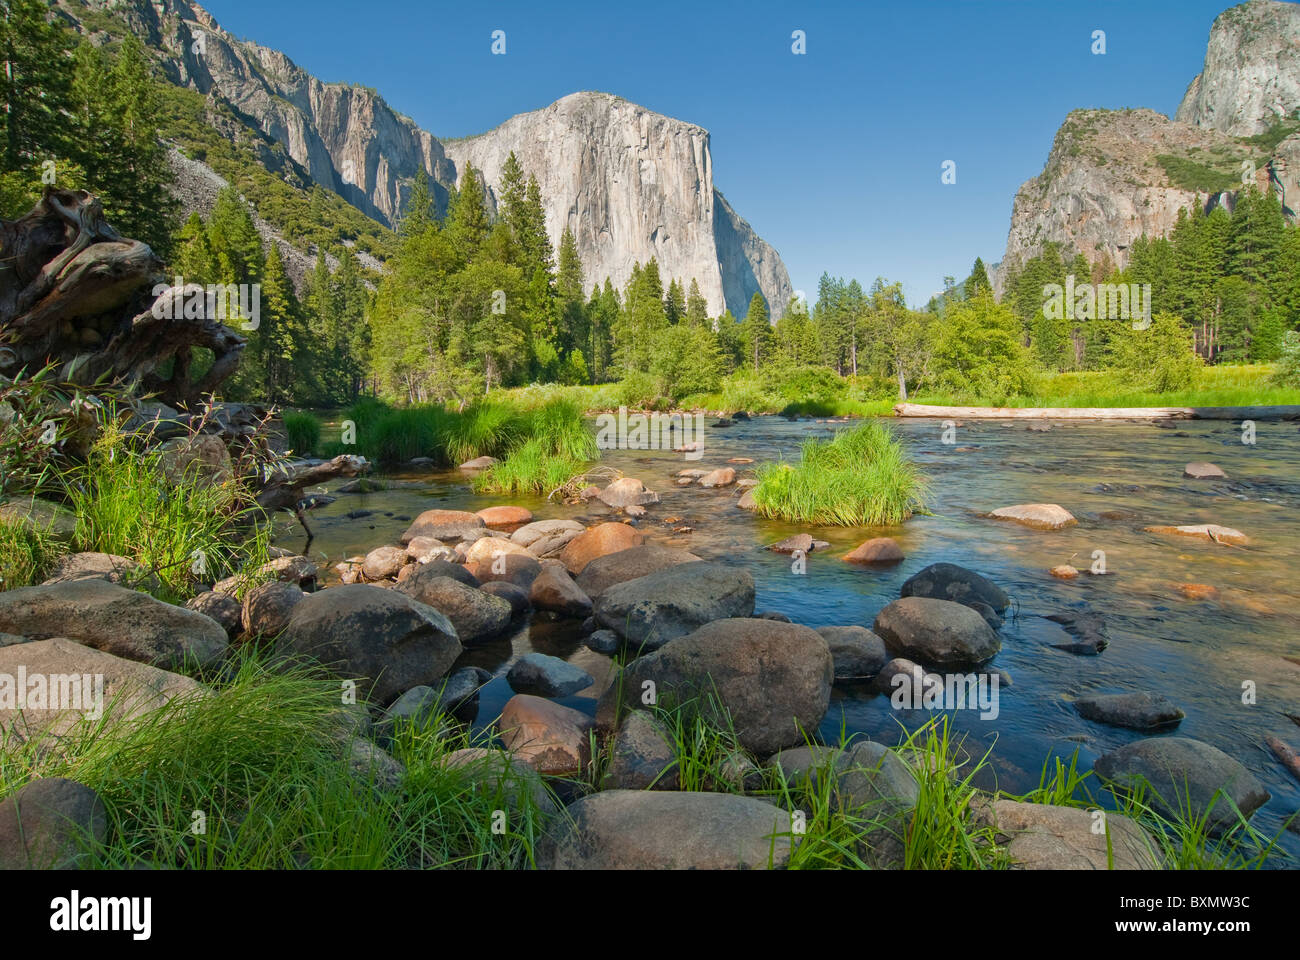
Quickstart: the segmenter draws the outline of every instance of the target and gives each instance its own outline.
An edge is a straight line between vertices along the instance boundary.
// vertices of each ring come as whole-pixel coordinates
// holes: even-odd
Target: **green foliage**
[[[501,462],[476,475],[472,481],[475,491],[504,494],[550,493],[580,474],[599,455],[594,436],[583,421],[581,408],[570,399],[558,396],[516,416],[517,437]]]
[[[1033,367],[1021,342],[1019,320],[1008,305],[996,303],[990,295],[983,295],[976,299],[954,304],[946,311],[934,350],[933,360],[940,388],[981,398],[982,402],[1000,406],[1014,397],[1033,394],[1035,380]]]
[[[11,522],[0,518],[0,591],[9,590],[41,583],[45,580],[52,565],[63,552],[63,548],[50,533],[30,523]]]
[[[1232,165],[1234,161],[1221,161],[1215,164],[1208,164],[1177,155],[1159,154],[1156,158],[1172,185],[1180,189],[1199,193],[1216,194],[1235,189],[1240,183],[1238,169]]]
[[[1283,336],[1280,355],[1276,370],[1272,378],[1274,383],[1289,388],[1300,389],[1300,333],[1293,331],[1289,331]]]
[[[1150,327],[1145,329],[1122,328],[1113,346],[1113,366],[1123,372],[1130,384],[1139,385],[1156,392],[1167,392],[1190,389],[1196,385],[1203,362],[1192,350],[1192,334],[1178,318],[1166,313],[1160,313],[1153,317]]]
[[[312,456],[320,441],[321,435],[321,425],[319,420],[310,412],[285,410],[282,417],[287,437],[288,447],[293,454],[300,456]]]
[[[900,524],[918,510],[923,510],[928,482],[920,473],[889,425],[874,421],[839,432],[830,440],[808,439],[803,445],[800,463],[793,465],[784,462],[764,465],[757,472],[758,484],[753,490],[756,515],[818,525],[860,526]]]

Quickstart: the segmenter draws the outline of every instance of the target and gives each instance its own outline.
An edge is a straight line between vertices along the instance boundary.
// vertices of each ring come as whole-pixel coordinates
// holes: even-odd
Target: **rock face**
[[[699,698],[701,709],[709,709],[708,699],[716,696],[730,713],[740,744],[760,756],[803,742],[803,731],[814,731],[828,708],[834,665],[825,640],[810,628],[767,620],[737,618],[712,622],[627,665],[622,690],[628,706],[638,705],[646,680],[654,683],[660,703],[670,694],[681,702]]]
[[[224,629],[214,620],[202,614],[158,601],[149,595],[94,579],[24,588],[0,594],[0,631],[32,637],[65,637],[127,659],[169,668],[188,663],[207,667],[221,658],[230,644]]]
[[[773,805],[754,798],[717,793],[608,790],[582,799],[567,808],[568,817],[557,817],[537,859],[542,868],[600,870],[759,869],[784,867],[792,848],[790,814]]]
[[[384,225],[395,226],[418,171],[427,175],[441,211],[470,164],[487,179],[489,206],[495,208],[503,164],[511,151],[539,182],[546,209],[546,230],[554,246],[566,226],[573,230],[589,285],[608,277],[622,290],[635,263],[657,258],[664,278],[697,279],[713,316],[725,308],[742,317],[753,293],[762,291],[772,316],[781,316],[792,293],[788,274],[778,254],[732,209],[714,185],[709,133],[700,126],[663,116],[618,97],[596,92],[573,93],[540,110],[519,114],[480,136],[443,142],[394,111],[377,92],[359,85],[321,82],[280,52],[228,34],[204,8],[187,0],[122,0],[107,7],[160,55],[163,71],[171,82],[194,89],[231,109],[267,142],[267,165],[286,165],[282,178],[323,185]],[[86,15],[80,3],[62,2],[59,11],[75,24]],[[288,158],[269,156],[277,146]]]
[[[421,684],[431,685],[446,673],[463,649],[451,622],[441,612],[396,592],[366,585],[337,586],[308,596],[295,607],[291,620],[277,643],[276,652],[281,655],[306,655],[334,668],[340,676],[357,680],[361,694],[378,703],[388,704],[404,691]]]
[[[1166,816],[1178,816],[1180,810],[1188,809],[1195,817],[1203,817],[1211,829],[1225,829],[1238,822],[1233,803],[1247,819],[1270,798],[1268,791],[1241,763],[1211,745],[1189,738],[1165,736],[1137,741],[1103,755],[1096,760],[1094,768],[1101,779],[1129,787],[1140,778],[1150,785],[1147,801]]]
[[[1276,0],[1255,0],[1224,11],[1212,25],[1202,73],[1192,80],[1174,116],[1178,121],[1244,138],[1265,132],[1277,116],[1291,116],[1300,105],[1300,5]]]

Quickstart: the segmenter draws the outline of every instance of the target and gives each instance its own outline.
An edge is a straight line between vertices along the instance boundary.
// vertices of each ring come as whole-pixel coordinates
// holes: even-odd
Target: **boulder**
[[[813,549],[813,539],[810,534],[800,533],[786,538],[769,546],[768,549],[772,551],[787,554],[793,554],[797,553],[806,554]]]
[[[230,481],[233,475],[232,461],[226,445],[219,436],[208,433],[170,439],[159,445],[160,464],[169,483],[175,485],[185,482],[203,487],[219,486]]]
[[[1031,528],[1043,530],[1059,530],[1077,523],[1076,518],[1058,504],[1021,504],[996,509],[989,515],[993,518],[1014,521]]]
[[[752,490],[746,490],[737,501],[736,506],[741,509],[748,510],[754,510],[757,506]]]
[[[900,590],[900,597],[919,597],[953,601],[973,607],[977,604],[984,604],[994,612],[1001,615],[1010,602],[1008,595],[994,583],[978,573],[951,563],[941,562],[926,567],[904,582]]]
[[[477,790],[494,797],[501,796],[511,810],[520,811],[526,807],[545,816],[553,815],[558,810],[555,802],[538,772],[515,758],[506,750],[472,747],[449,752],[441,760],[441,767],[454,770],[470,779]]]
[[[102,580],[110,583],[130,586],[139,585],[147,586],[146,581],[153,580],[146,568],[130,558],[104,553],[87,552],[66,555],[56,560],[44,585],[92,579]]]
[[[443,613],[400,592],[359,584],[330,588],[307,596],[295,609],[289,623],[275,646],[279,656],[307,656],[318,660],[345,678],[357,680],[363,697],[381,705],[391,703],[399,694],[417,685],[434,685],[448,670],[463,650],[454,626]]]
[[[206,591],[197,595],[185,603],[186,608],[209,617],[218,623],[226,632],[228,637],[233,638],[243,630],[242,617],[242,606],[239,600],[232,594],[214,591]]]
[[[28,782],[0,802],[0,870],[51,869],[70,869],[81,865],[86,855],[104,843],[108,832],[107,812],[96,791],[78,782],[60,777],[48,777]]]
[[[536,558],[526,552],[518,554],[510,553],[484,560],[469,562],[464,568],[482,584],[490,582],[506,582],[528,591],[542,571],[542,566]],[[523,550],[516,545],[515,549]]]
[[[510,605],[507,601],[465,584],[451,577],[438,577],[428,578],[415,575],[397,585],[396,591],[439,611],[449,619],[461,643],[470,644],[497,635],[508,627],[513,615]]]
[[[490,563],[495,560],[510,556],[520,556],[533,560],[537,559],[527,548],[501,536],[491,536],[478,539],[470,546],[466,556],[466,563]]]
[[[382,546],[370,551],[366,556],[362,565],[362,573],[367,580],[380,580],[396,577],[400,570],[410,561],[407,547],[387,546]]]
[[[559,554],[559,558],[572,575],[578,576],[591,560],[641,545],[646,537],[630,526],[622,523],[606,522],[589,529],[572,539]]]
[[[1226,479],[1226,473],[1215,464],[1207,462],[1189,462],[1185,467],[1183,477],[1197,479]]]
[[[617,651],[622,645],[622,640],[614,631],[606,629],[594,631],[583,639],[584,645],[596,652],[609,655]]]
[[[699,562],[701,558],[684,550],[648,543],[591,560],[577,577],[577,585],[594,601],[611,586],[633,580],[682,563]]]
[[[1102,780],[1109,781],[1113,789],[1130,789],[1143,779],[1150,787],[1145,801],[1165,816],[1180,817],[1186,811],[1205,822],[1214,832],[1230,828],[1240,822],[1233,805],[1247,818],[1271,798],[1257,778],[1238,761],[1213,746],[1189,738],[1165,736],[1140,740],[1102,755],[1095,761],[1094,770]]]
[[[612,508],[623,508],[656,503],[660,500],[658,494],[647,489],[639,479],[624,477],[616,480],[607,485],[600,493],[598,499]]]
[[[511,687],[518,692],[556,698],[565,697],[588,687],[594,682],[594,678],[583,670],[559,658],[534,652],[521,656],[507,673],[507,680]]]
[[[904,554],[901,548],[893,538],[885,537],[879,537],[865,541],[843,557],[843,561],[859,564],[876,564],[895,563],[904,559]]]
[[[1153,526],[1143,527],[1144,531],[1166,535],[1188,537],[1233,545],[1246,545],[1249,541],[1246,535],[1235,529],[1215,524],[1201,524],[1199,525],[1167,526]]]
[[[1030,870],[1159,870],[1155,841],[1138,823],[1118,813],[1000,799],[974,807],[975,821],[996,831],[997,841],[1011,858],[1013,869]],[[1104,829],[1095,829],[1100,822]]]
[[[273,582],[256,586],[246,591],[241,613],[241,622],[244,632],[253,637],[270,637],[278,634],[287,626],[294,609],[306,596],[298,586],[287,583]]]
[[[987,662],[1000,650],[1000,641],[997,634],[976,611],[960,603],[912,596],[889,603],[876,617],[873,629],[882,639],[892,655],[906,657],[938,668],[975,666]]]
[[[610,790],[585,797],[566,808],[568,816],[556,818],[539,852],[538,863],[544,869],[614,870],[745,869],[783,868],[792,851],[791,816],[776,806],[751,797],[717,793]]]
[[[420,581],[429,581],[444,577],[450,577],[468,586],[475,587],[481,586],[478,578],[463,565],[443,559],[434,559],[416,566],[406,579],[414,579]],[[414,584],[410,589],[415,589]]]
[[[735,618],[711,622],[626,665],[621,690],[626,706],[639,706],[645,681],[652,682],[659,702],[697,700],[701,709],[711,711],[714,697],[729,713],[741,746],[761,756],[803,742],[805,732],[815,731],[828,707],[834,667],[826,642],[809,627],[766,620]]]
[[[483,583],[480,589],[485,593],[501,598],[510,604],[512,617],[518,617],[528,612],[532,608],[528,590],[506,580],[495,580]]]
[[[601,789],[654,790],[678,790],[677,762],[669,734],[650,712],[635,709],[626,717],[617,733],[605,776]]]
[[[413,538],[406,546],[407,556],[412,563],[426,564],[436,560],[451,561],[455,556],[454,549],[431,537],[421,536]]]
[[[363,737],[353,737],[347,744],[349,773],[355,781],[364,786],[370,786],[381,792],[394,791],[400,787],[405,771],[404,766],[379,746],[370,740]]]
[[[425,725],[437,714],[447,715],[465,723],[471,723],[477,718],[479,690],[492,676],[479,668],[467,667],[456,671],[435,685],[419,685],[406,691],[387,708],[376,725],[376,735],[382,744],[389,741],[399,724]]]
[[[551,519],[531,522],[513,532],[510,539],[514,542],[526,547],[537,541],[563,534],[579,535],[586,529],[582,524],[576,521],[565,519]]]
[[[504,705],[498,723],[499,736],[514,757],[543,775],[574,776],[583,773],[591,759],[589,734],[593,721],[580,712],[543,698],[526,694],[517,694]]]
[[[724,467],[710,472],[699,478],[699,486],[707,488],[720,488],[730,486],[736,482],[736,470],[731,467]]]
[[[672,565],[648,575],[607,588],[595,604],[595,617],[599,626],[614,630],[635,650],[653,650],[712,621],[740,617],[750,617],[754,611],[754,580],[749,572],[726,564],[702,561],[698,563]]]
[[[33,497],[11,499],[0,504],[0,522],[45,533],[60,543],[68,543],[73,540],[76,530],[76,517],[70,510],[48,501]]]
[[[533,516],[530,510],[523,507],[514,505],[500,505],[486,508],[478,511],[476,515],[480,517],[488,528],[496,530],[520,527],[533,521]]]
[[[816,631],[826,642],[831,654],[834,666],[834,677],[835,681],[873,678],[890,659],[882,639],[874,633],[858,625],[819,627]]]
[[[19,743],[48,736],[58,737],[87,719],[97,722],[105,713],[113,724],[136,719],[178,698],[203,696],[204,687],[189,677],[115,656],[62,637],[0,647],[0,674],[15,678],[24,672],[28,678],[46,677],[46,698],[38,702],[31,688],[22,707],[0,695],[0,729]]]
[[[1178,725],[1185,716],[1184,712],[1166,697],[1160,694],[1145,692],[1136,692],[1085,697],[1075,701],[1076,710],[1085,718],[1099,723],[1139,730],[1149,731],[1169,729]]]
[[[473,471],[479,471],[491,468],[500,462],[497,458],[485,455],[467,461],[459,466],[460,470]]]
[[[463,511],[436,509],[421,512],[400,538],[402,544],[408,544],[417,537],[429,537],[443,541],[464,539],[485,528],[484,520],[475,514]]]
[[[544,567],[531,585],[529,599],[534,608],[552,612],[566,617],[583,618],[590,616],[593,610],[592,601],[567,573],[563,565]]]
[[[31,637],[64,637],[124,658],[163,667],[174,667],[187,664],[202,668],[216,664],[229,648],[229,639],[220,624],[201,613],[164,603],[148,595],[96,579],[25,588],[0,593],[0,631]]]
[[[306,557],[295,555],[277,556],[245,576],[233,576],[217,582],[213,587],[216,592],[235,593],[247,582],[277,581],[296,584],[300,586],[309,586],[314,584],[318,574],[318,567]]]

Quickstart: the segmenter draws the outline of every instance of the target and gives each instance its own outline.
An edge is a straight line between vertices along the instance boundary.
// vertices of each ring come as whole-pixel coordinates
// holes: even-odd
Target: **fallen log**
[[[900,403],[893,407],[894,416],[912,418],[972,419],[1145,420],[1165,419],[1256,420],[1300,418],[1300,405],[1275,405],[1232,407],[1147,407],[1113,408],[944,406]]]

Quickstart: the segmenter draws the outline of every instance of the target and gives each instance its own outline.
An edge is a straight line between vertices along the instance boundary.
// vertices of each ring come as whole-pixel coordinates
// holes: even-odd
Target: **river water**
[[[756,579],[758,611],[778,611],[807,626],[858,624],[870,628],[878,611],[897,597],[902,582],[928,564],[946,560],[982,572],[1013,597],[995,666],[1010,675],[993,720],[968,710],[950,713],[973,755],[992,747],[992,767],[982,785],[1019,793],[1037,786],[1044,759],[1079,752],[1080,769],[1088,769],[1099,754],[1140,738],[1143,734],[1086,721],[1071,706],[1082,695],[1149,690],[1165,694],[1187,713],[1176,734],[1209,742],[1243,762],[1273,795],[1252,822],[1270,837],[1300,804],[1300,787],[1263,745],[1268,734],[1300,747],[1300,728],[1286,714],[1300,715],[1300,587],[1295,580],[1300,551],[1300,436],[1296,423],[1257,421],[1254,443],[1243,443],[1241,424],[1230,422],[1053,422],[1046,433],[1013,422],[965,421],[946,444],[940,421],[892,421],[932,483],[929,514],[893,528],[815,528],[757,519],[736,507],[737,491],[675,486],[675,472],[688,467],[713,468],[739,457],[755,463],[733,464],[743,478],[760,462],[797,458],[802,441],[843,428],[838,423],[763,417],[706,431],[704,456],[695,462],[668,451],[606,451],[601,463],[638,478],[662,497],[638,524],[651,540],[747,568]],[[473,495],[462,475],[456,472],[391,473],[401,489],[347,496],[308,515],[316,536],[309,553],[323,568],[397,539],[415,514],[434,507],[475,510],[498,502],[518,502],[541,518],[563,517],[591,523],[614,518],[601,504],[572,506],[527,497],[511,500]],[[464,654],[461,665],[482,665],[496,677],[481,693],[480,724],[489,723],[512,693],[504,676],[516,657],[534,650],[568,659],[596,677],[595,685],[561,702],[589,713],[610,675],[611,660],[582,646],[577,622],[538,622]],[[836,686],[821,732],[833,741],[842,726],[888,744],[927,719],[925,711],[900,712],[865,686]],[[1071,639],[1045,615],[1084,609],[1103,614],[1111,644],[1098,656],[1074,655],[1051,646]],[[983,516],[1000,505],[1060,503],[1079,523],[1060,532],[1043,532]],[[1251,540],[1244,548],[1144,532],[1143,526],[1216,523],[1243,531]],[[897,538],[907,558],[891,569],[862,568],[839,557],[870,536]],[[793,573],[791,558],[762,548],[798,531],[832,544],[807,556],[806,573]],[[1227,481],[1183,479],[1184,464],[1202,459],[1223,467]],[[1193,601],[1178,589],[1183,583],[1213,586],[1214,598]],[[1055,579],[1047,570],[1068,563],[1084,573],[1072,582]],[[281,532],[280,545],[302,549],[301,528]],[[1104,551],[1106,576],[1089,575],[1096,551]],[[1300,856],[1300,836],[1286,832],[1280,845]]]

